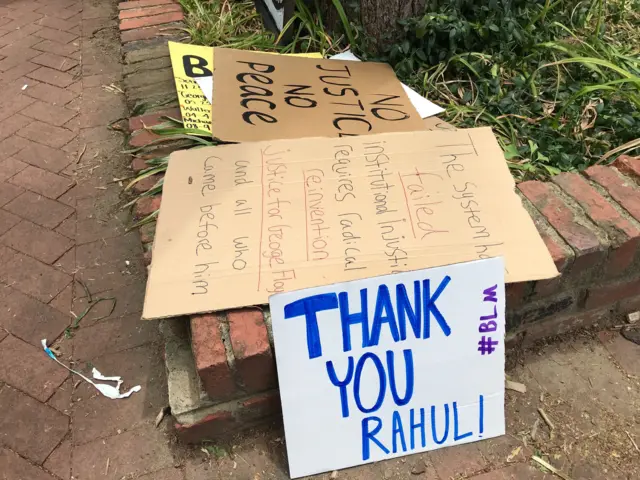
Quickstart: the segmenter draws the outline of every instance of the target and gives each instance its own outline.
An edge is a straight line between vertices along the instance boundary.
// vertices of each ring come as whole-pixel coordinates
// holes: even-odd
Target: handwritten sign
[[[554,264],[533,223],[514,191],[514,183],[495,137],[488,128],[462,130],[381,134],[372,136],[286,140],[208,147],[172,153],[165,180],[143,315],[149,319],[268,303],[271,294],[304,288],[497,256],[504,257],[507,280],[514,282],[543,279],[558,275]]]
[[[211,122],[211,104],[207,100],[195,79],[212,75],[213,55],[213,48],[195,45],[172,42],[168,42],[174,78],[178,95],[181,113],[185,128],[209,131]]]
[[[490,259],[331,285],[275,295],[269,298],[290,471],[294,478],[497,436],[504,434],[504,267],[501,258]]]
[[[420,130],[422,126],[421,118],[389,65],[370,62],[359,62],[280,56],[268,56],[263,53],[220,48],[214,48],[215,83],[212,106],[217,113],[212,120],[212,135],[223,140],[239,142],[323,136],[340,137],[390,132]]]

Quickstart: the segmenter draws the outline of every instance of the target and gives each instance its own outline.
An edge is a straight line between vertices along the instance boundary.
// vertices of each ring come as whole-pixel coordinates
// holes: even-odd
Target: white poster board
[[[290,473],[295,478],[498,436],[505,433],[504,406],[504,341],[505,323],[504,266],[501,257],[372,278],[278,294],[270,298],[276,356]]]

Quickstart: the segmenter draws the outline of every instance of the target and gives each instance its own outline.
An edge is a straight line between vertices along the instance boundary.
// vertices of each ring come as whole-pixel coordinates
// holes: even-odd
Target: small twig
[[[106,466],[104,476],[107,476],[109,471],[110,462],[110,458],[108,458],[106,464]]]
[[[170,408],[166,406],[161,409],[156,417],[155,422],[155,427],[157,428],[161,423],[164,418],[168,412]]]
[[[625,431],[626,434],[630,440],[636,450],[636,451],[640,453],[640,449],[637,444],[632,437],[628,431]]]
[[[550,471],[556,475],[564,480],[571,480],[571,478],[566,474],[562,472],[541,458],[535,455],[534,454],[531,458],[531,459]]]
[[[555,429],[554,425],[549,418],[546,413],[542,408],[539,408],[537,409],[540,415],[543,419],[551,431],[553,431]]]
[[[83,148],[79,154],[77,158],[75,164],[79,163],[79,162],[86,151],[87,147],[87,144],[84,144]]]
[[[538,425],[539,427],[539,419],[536,419],[531,430],[530,437],[531,435],[531,439],[535,441],[536,440]]]

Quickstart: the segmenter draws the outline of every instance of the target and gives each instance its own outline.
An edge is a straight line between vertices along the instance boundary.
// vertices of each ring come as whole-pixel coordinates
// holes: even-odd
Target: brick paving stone
[[[58,149],[28,140],[23,146],[21,150],[15,157],[21,161],[54,173],[58,173],[70,164],[73,160],[73,156]]]
[[[30,62],[25,62],[17,66],[0,74],[0,84],[5,84],[14,81],[23,77],[29,73],[39,68],[39,66]],[[33,82],[33,86],[35,86],[36,82],[35,80],[25,78],[25,80],[21,81],[22,85],[30,83],[28,82]],[[27,93],[25,90],[25,94]]]
[[[138,282],[143,278],[146,271],[146,267],[142,259],[140,257],[130,260],[127,265],[125,259],[121,259],[117,264],[106,264],[95,267],[84,268],[77,271],[76,278],[85,282],[91,291],[99,292],[116,288]]]
[[[41,38],[57,42],[62,44],[66,44],[71,42],[77,39],[78,35],[52,28],[44,27],[33,33]]]
[[[99,297],[112,297],[117,300],[116,305],[111,314],[108,318],[112,319],[134,314],[141,313],[145,294],[145,282],[140,281],[130,286],[126,286],[115,290],[111,290],[100,293]],[[94,324],[98,318],[108,315],[112,307],[112,303],[104,301],[98,304],[84,317],[82,322],[85,327]],[[76,312],[83,312],[88,305],[86,297],[76,297],[73,301],[72,311]]]
[[[69,417],[10,387],[5,387],[0,392],[0,411],[12,413],[8,415],[0,415],[0,444],[4,445],[37,464],[42,464],[67,433],[69,426]]]
[[[66,31],[70,30],[78,25],[78,23],[73,21],[65,20],[49,16],[47,16],[42,18],[36,22],[39,25],[50,28],[58,30]]]
[[[71,476],[71,463],[72,445],[70,440],[66,439],[60,443],[43,464],[44,468],[58,477],[63,480],[70,480]]]
[[[74,77],[70,74],[46,67],[40,67],[40,68],[26,75],[30,78],[62,88],[64,88],[70,85],[74,82]]]
[[[16,114],[0,122],[0,141],[8,137],[26,126],[33,121],[33,119],[20,114]]]
[[[119,27],[121,31],[130,30],[166,24],[183,20],[183,14],[180,10],[179,12],[173,12],[139,18],[127,19],[122,20]]]
[[[19,152],[24,148],[29,145],[29,141],[20,137],[16,136],[12,136],[0,141],[0,159],[7,158]]]
[[[73,244],[71,240],[51,230],[35,224],[26,220],[24,220],[6,233],[0,238],[0,242],[18,251],[31,256],[47,264],[51,264],[69,250]]]
[[[10,261],[3,265],[0,265],[0,281],[10,285],[16,289],[41,301],[47,303],[57,296],[71,281],[71,277],[59,271],[53,267],[42,263],[28,256],[21,254],[16,254]]]
[[[119,480],[125,477],[161,470],[173,466],[172,456],[162,432],[161,432],[152,425],[146,427],[123,433],[119,435],[93,441],[75,448],[72,459],[72,471],[75,478],[82,479],[90,479]],[[106,457],[110,459],[110,463],[118,468],[110,468],[105,476]]]
[[[71,321],[70,314],[61,312],[9,286],[3,286],[0,290],[0,326],[19,338],[37,347],[40,346],[41,339],[46,338],[52,340],[59,337]]]
[[[159,340],[157,322],[142,321],[139,314],[134,314],[118,319],[101,321],[91,326],[80,328],[74,335],[74,357],[80,360],[91,360],[109,353],[115,353],[141,346]]]
[[[27,167],[27,164],[13,157],[10,157],[0,161],[0,182],[7,180]]]
[[[73,42],[65,44],[61,44],[50,40],[43,40],[33,45],[33,49],[37,50],[67,57],[74,58],[73,55],[80,50],[79,42]]]
[[[55,231],[71,239],[75,239],[76,235],[76,230],[77,220],[75,214],[73,214],[65,220],[57,227],[56,227]]]
[[[47,196],[48,198],[55,199],[63,194],[73,185],[73,181],[67,178],[30,165],[25,169],[10,179],[11,183],[18,186],[23,187],[34,192]]]
[[[46,228],[53,229],[70,216],[74,210],[69,206],[35,193],[27,191],[4,206],[5,210],[41,226]]]
[[[25,91],[26,95],[55,105],[63,106],[76,98],[76,94],[61,88],[45,83],[41,83],[31,88],[30,87]]]
[[[41,469],[33,465],[15,453],[7,449],[0,448],[0,472],[2,472],[3,480],[57,480],[53,476]]]
[[[0,236],[12,228],[20,222],[20,218],[4,210],[0,210]]]
[[[42,361],[48,359],[42,355],[42,349],[27,343],[9,334],[0,344],[0,380],[26,393],[42,402],[46,402],[69,375],[68,371],[53,361]]]
[[[476,443],[470,443],[436,450],[430,453],[430,457],[439,477],[443,479],[448,479],[455,476],[470,475],[481,470],[488,465]]]
[[[71,407],[71,402],[74,385],[77,381],[75,375],[70,375],[47,401],[47,405],[48,405],[62,413],[69,415]]]
[[[78,246],[76,260],[79,267],[84,268],[96,265],[118,263],[124,260],[138,258],[142,256],[142,249],[137,232],[131,232],[124,235],[103,241],[101,240]]]
[[[71,314],[71,310],[73,299],[73,283],[71,283],[60,292],[49,304],[50,306],[63,313],[67,315]],[[72,270],[66,271],[62,270],[68,274],[72,276],[73,272]],[[72,248],[68,253],[74,252]]]
[[[158,345],[150,344],[125,351],[96,357],[88,352],[92,361],[104,375],[121,375],[125,381],[122,387],[123,391],[135,385],[141,385],[142,391],[134,394],[125,401],[115,402],[102,396],[96,396],[94,388],[87,384],[80,385],[74,393],[74,399],[81,398],[74,405],[71,416],[74,427],[72,432],[74,444],[84,444],[94,439],[116,434],[119,431],[128,431],[144,425],[152,425],[159,410],[167,404],[165,369],[162,357],[162,351]]]
[[[43,102],[34,102],[22,111],[22,115],[26,115],[26,116],[36,120],[40,119],[45,120],[50,124],[59,127],[63,125],[77,115],[77,112],[68,108],[58,106]]]
[[[54,148],[59,148],[68,143],[75,137],[75,133],[64,128],[51,125],[47,123],[39,121],[34,121],[16,133],[24,138],[31,139],[37,142]]]
[[[51,53],[45,52],[31,59],[33,63],[65,72],[73,68],[79,64],[79,62],[73,59],[55,54]]]
[[[21,111],[35,101],[25,95],[19,94],[20,95],[13,96],[8,99],[4,99],[0,105],[0,120],[3,120]]]
[[[15,42],[28,37],[32,36],[36,32],[42,27],[35,25],[28,25],[18,30],[14,30],[7,34],[0,37],[0,46],[9,45]],[[3,26],[8,29],[9,24]]]
[[[632,375],[636,377],[640,377],[640,346],[637,345],[626,339],[618,332],[604,332],[599,335],[601,341],[607,350],[628,375]]]
[[[80,220],[77,225],[76,240],[78,245],[92,242],[101,239],[107,239],[116,237],[125,233],[127,228],[129,214],[125,211],[114,215],[106,221],[96,221],[96,219]]]
[[[0,207],[2,207],[18,196],[25,191],[20,187],[7,182],[2,182],[0,185]]]
[[[19,52],[8,56],[0,61],[0,72],[7,71],[21,65],[26,62],[38,56],[40,52],[37,51],[28,47],[22,47]]]

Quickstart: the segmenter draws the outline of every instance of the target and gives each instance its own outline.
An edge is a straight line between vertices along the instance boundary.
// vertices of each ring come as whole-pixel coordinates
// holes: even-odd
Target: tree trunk
[[[372,40],[373,46],[379,49],[382,45],[383,40],[396,40],[401,34],[397,21],[414,16],[421,16],[424,12],[425,0],[358,0],[360,15],[359,19],[349,18],[361,23],[368,38]],[[339,25],[339,19],[336,13],[332,0],[321,0],[323,13],[328,25],[332,26]],[[341,1],[344,6],[346,1]]]

